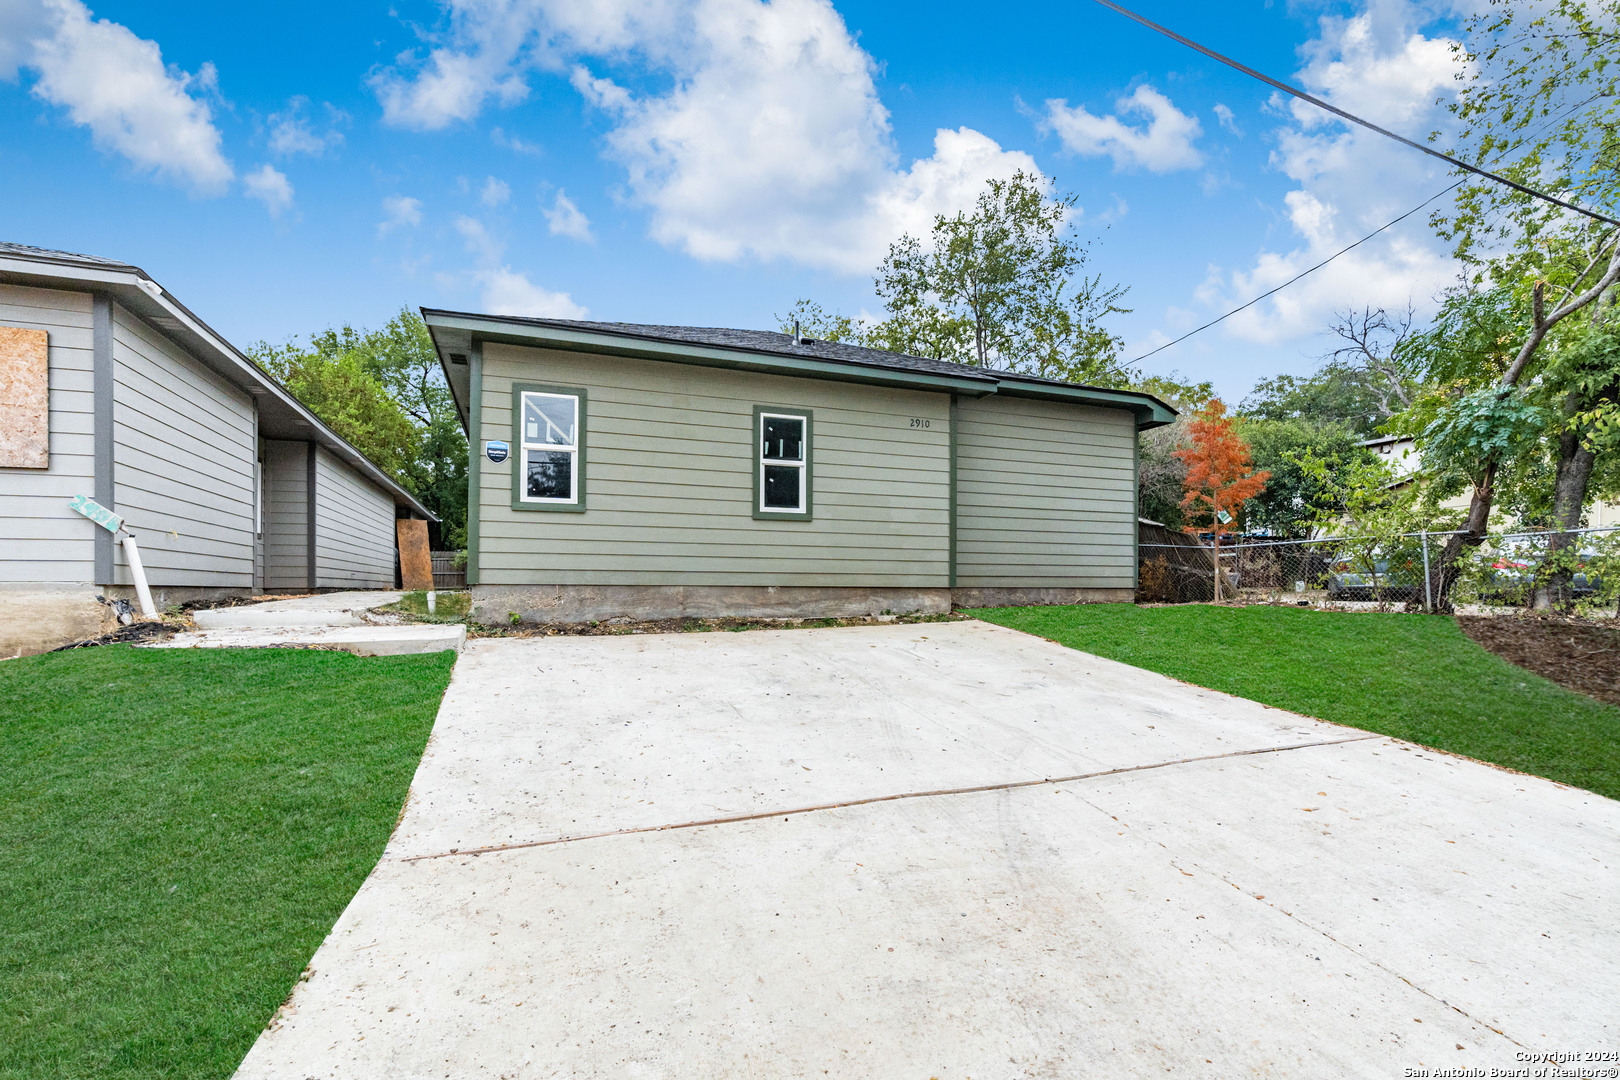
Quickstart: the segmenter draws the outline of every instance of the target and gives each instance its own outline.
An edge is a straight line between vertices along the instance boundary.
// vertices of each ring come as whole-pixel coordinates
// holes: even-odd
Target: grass
[[[307,650],[152,650],[105,646],[0,663],[0,1077],[227,1077],[232,1073],[377,859],[392,829],[449,679],[454,654],[364,659],[343,653]]]
[[[1620,710],[1563,688],[1492,655],[1464,636],[1453,619],[1427,616],[1329,612],[1264,606],[1237,608],[1197,605],[1152,608],[1102,604],[1067,607],[992,608],[970,613],[986,621],[1035,634],[1067,646],[1281,708],[1445,750],[1620,798]]]
[[[429,615],[427,609],[427,594],[423,591],[408,591],[402,594],[400,601],[383,607],[379,610],[399,612],[414,617],[415,621],[442,623],[457,623],[466,621],[471,608],[471,594],[466,591],[437,591],[435,595],[435,610],[433,615]]]

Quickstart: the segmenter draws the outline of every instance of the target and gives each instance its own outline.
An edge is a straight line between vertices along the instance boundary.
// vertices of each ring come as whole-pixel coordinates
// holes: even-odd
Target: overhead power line
[[[1270,290],[1175,339],[1127,362],[1127,366],[1132,366],[1209,328],[1277,293],[1409,217],[1438,199],[1461,186],[1465,181],[1460,180],[1427,199],[1422,203]]]
[[[1620,220],[1580,206],[1458,159],[1440,151],[1397,134],[1337,107],[1320,98],[1268,76],[1150,20],[1110,0],[1095,0],[1100,4],[1158,33],[1283,92],[1360,126],[1446,162],[1455,167],[1504,185],[1536,198],[1610,225],[1620,226]]]

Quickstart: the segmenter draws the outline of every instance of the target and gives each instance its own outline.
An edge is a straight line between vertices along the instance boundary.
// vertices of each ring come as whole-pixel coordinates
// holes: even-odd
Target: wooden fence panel
[[[432,551],[431,556],[433,581],[435,590],[457,590],[466,588],[465,553],[457,551]]]

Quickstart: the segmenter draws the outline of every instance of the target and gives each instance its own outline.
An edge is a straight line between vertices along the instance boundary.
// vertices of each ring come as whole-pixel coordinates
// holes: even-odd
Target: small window
[[[580,418],[582,394],[521,389],[518,394],[517,441],[520,447],[517,480],[518,502],[538,508],[549,506],[574,508],[581,504]]]
[[[809,519],[811,507],[811,415],[807,412],[789,412],[758,408],[756,412],[756,502],[753,516],[765,518]]]

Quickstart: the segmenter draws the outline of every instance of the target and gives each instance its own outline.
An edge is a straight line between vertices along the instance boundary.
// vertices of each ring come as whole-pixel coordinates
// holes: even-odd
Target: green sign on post
[[[117,533],[122,526],[124,518],[114,512],[103,507],[87,496],[77,495],[70,500],[73,509],[110,532]]]

